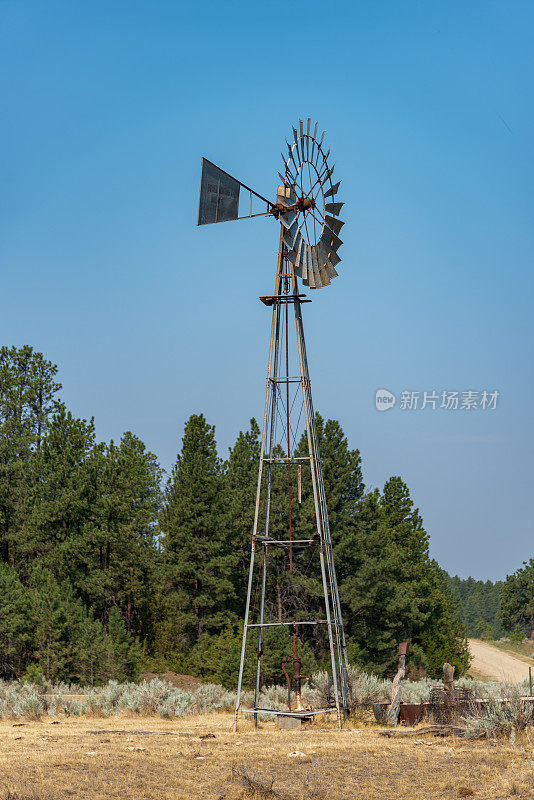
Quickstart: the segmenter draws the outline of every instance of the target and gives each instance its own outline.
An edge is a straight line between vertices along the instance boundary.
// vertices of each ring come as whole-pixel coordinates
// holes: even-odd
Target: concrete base
[[[281,730],[291,730],[300,728],[304,722],[301,718],[288,716],[278,715],[278,728]]]

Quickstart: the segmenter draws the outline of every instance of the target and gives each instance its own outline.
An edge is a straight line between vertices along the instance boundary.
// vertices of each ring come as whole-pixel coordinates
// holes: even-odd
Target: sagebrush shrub
[[[466,738],[493,738],[505,736],[515,740],[515,735],[523,731],[529,726],[534,725],[534,708],[533,704],[522,699],[520,693],[516,688],[506,702],[500,700],[494,697],[487,700],[485,707],[466,719]]]

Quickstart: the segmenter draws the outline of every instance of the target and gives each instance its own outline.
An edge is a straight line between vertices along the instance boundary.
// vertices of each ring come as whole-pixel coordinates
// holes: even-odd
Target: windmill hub
[[[299,211],[304,211],[316,208],[316,203],[314,198],[310,198],[306,196],[299,198],[296,204],[296,209]]]

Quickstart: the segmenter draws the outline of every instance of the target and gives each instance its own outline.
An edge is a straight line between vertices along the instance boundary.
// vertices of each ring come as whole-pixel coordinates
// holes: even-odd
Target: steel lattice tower
[[[337,252],[342,243],[338,236],[343,224],[338,215],[343,204],[334,201],[341,182],[334,184],[331,178],[334,168],[328,165],[329,150],[325,153],[323,146],[324,135],[317,139],[317,124],[312,135],[308,119],[307,130],[300,122],[300,134],[293,128],[294,141],[289,144],[275,204],[205,159],[203,163],[198,225],[264,215],[276,217],[281,225],[274,294],[260,298],[272,311],[266,392],[240,663],[235,711],[235,728],[241,705],[243,682],[247,653],[255,647],[254,704],[252,710],[256,724],[258,712],[285,713],[303,717],[326,710],[303,709],[301,698],[302,662],[299,653],[299,640],[314,632],[320,640],[320,629],[325,630],[331,665],[333,705],[340,727],[348,710],[347,681],[347,656],[310,381],[302,317],[302,305],[310,301],[299,291],[298,278],[311,289],[327,286],[338,273],[335,268],[341,260]],[[270,619],[274,605],[269,596],[269,579],[279,551],[289,563],[289,581],[298,579],[303,554],[309,553],[308,570],[313,563],[322,587],[321,614],[305,614],[295,601],[292,608],[283,609],[278,583],[277,620]],[[259,708],[262,665],[268,630],[283,627],[292,634],[292,653],[283,659],[281,667],[288,681],[288,713]],[[301,513],[302,474],[310,483],[314,513],[312,522]],[[250,193],[250,207],[247,214],[239,215],[239,195],[241,187]],[[303,411],[305,453],[295,446]],[[265,212],[253,214],[253,195],[268,206]],[[293,668],[293,683],[285,667],[290,662]],[[291,710],[291,689],[295,689],[295,706]],[[284,487],[281,491],[280,472],[284,473]]]

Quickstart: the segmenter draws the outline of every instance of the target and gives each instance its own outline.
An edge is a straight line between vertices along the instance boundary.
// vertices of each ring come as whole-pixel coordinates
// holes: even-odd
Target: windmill
[[[274,203],[204,158],[202,164],[198,225],[262,216],[272,217],[281,223],[274,293],[259,299],[272,310],[266,393],[248,576],[245,616],[235,712],[235,727],[241,703],[246,656],[254,646],[255,663],[254,722],[260,712],[304,718],[335,708],[340,728],[348,709],[347,680],[347,656],[309,374],[302,318],[302,305],[311,301],[299,291],[299,282],[313,290],[328,286],[338,274],[341,221],[339,216],[343,203],[337,199],[340,183],[332,180],[334,166],[329,164],[330,149],[324,145],[324,133],[318,139],[318,123],[312,131],[310,119],[293,129],[293,139],[288,142],[276,198]],[[302,643],[314,638],[324,642],[332,667],[332,701],[326,708],[313,710],[302,706]],[[262,664],[273,629],[285,629],[290,635],[287,654],[280,665],[288,684],[288,711],[274,711],[260,706]],[[290,585],[302,580],[305,565],[316,570],[321,600],[309,615]],[[293,307],[296,335],[290,334],[289,307]],[[289,601],[285,604],[279,576],[283,564],[284,586]],[[303,428],[301,440],[296,440],[301,424]],[[283,484],[283,498],[280,502],[280,488]]]

